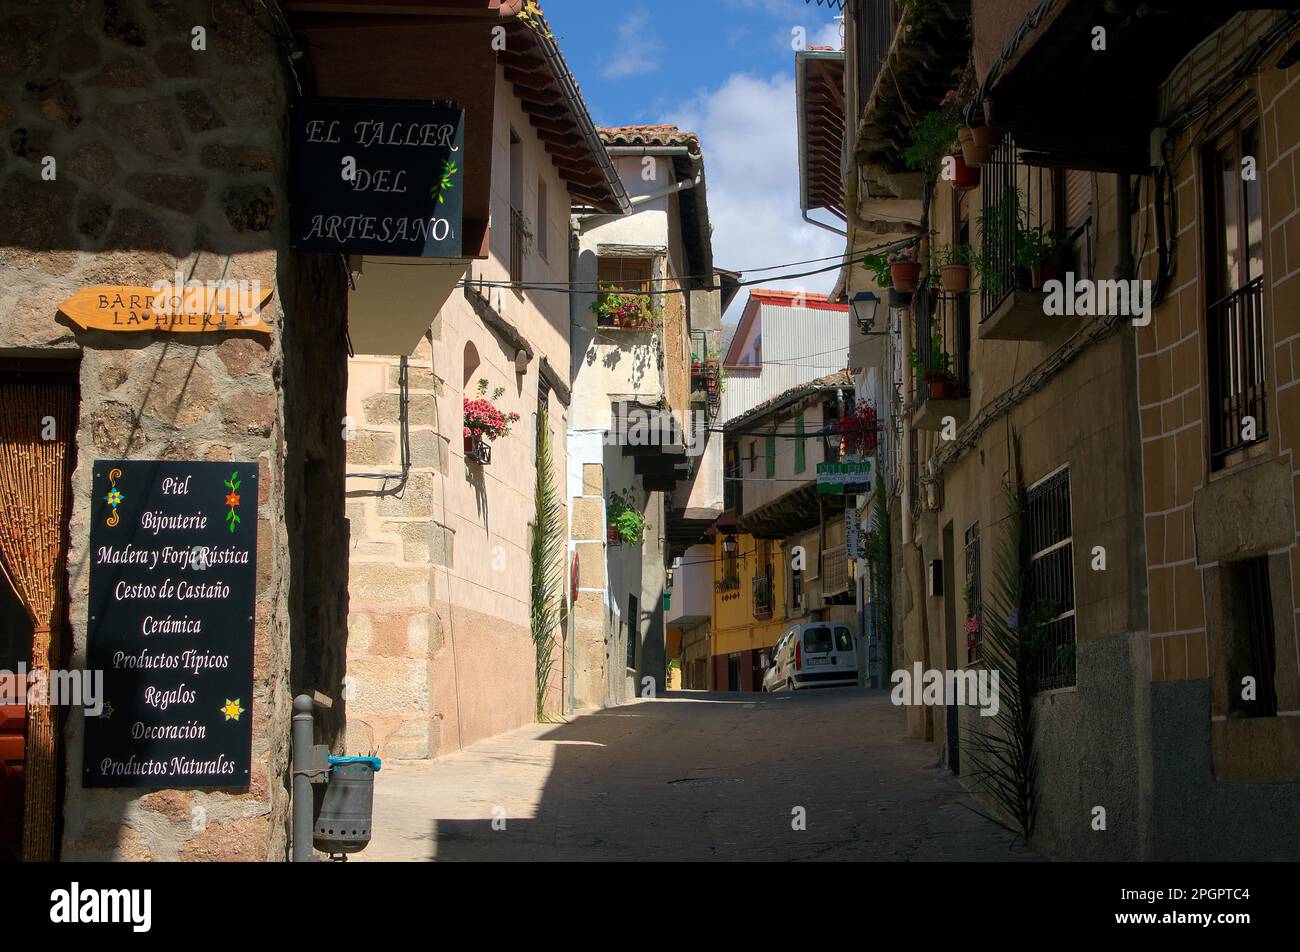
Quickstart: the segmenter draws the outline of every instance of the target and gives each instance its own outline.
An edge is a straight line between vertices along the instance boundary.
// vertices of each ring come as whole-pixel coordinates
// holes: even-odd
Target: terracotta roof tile
[[[597,130],[606,146],[634,146],[665,147],[688,146],[694,154],[701,151],[699,140],[695,133],[678,129],[675,125],[665,124],[637,125],[615,127],[602,127]]]

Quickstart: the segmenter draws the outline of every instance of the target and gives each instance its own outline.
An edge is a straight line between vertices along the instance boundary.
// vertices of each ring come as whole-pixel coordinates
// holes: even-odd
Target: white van
[[[804,623],[793,626],[783,635],[771,652],[771,661],[763,677],[763,692],[770,692],[817,687],[858,685],[858,677],[854,633],[845,623],[828,621]]]

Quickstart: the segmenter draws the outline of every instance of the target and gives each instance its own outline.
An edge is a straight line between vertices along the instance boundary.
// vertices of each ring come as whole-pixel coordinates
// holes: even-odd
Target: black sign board
[[[103,672],[103,712],[86,718],[82,784],[87,787],[247,787],[250,779],[258,472],[256,463],[98,461],[93,468],[87,668]]]
[[[396,100],[305,98],[291,106],[291,170],[290,193],[291,244],[300,251],[450,258],[461,258],[464,167],[464,111],[454,103]]]

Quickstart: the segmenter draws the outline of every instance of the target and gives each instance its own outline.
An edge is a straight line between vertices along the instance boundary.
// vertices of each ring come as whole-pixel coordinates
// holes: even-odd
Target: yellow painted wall
[[[778,640],[787,625],[785,605],[784,574],[781,570],[785,557],[779,540],[772,540],[772,563],[774,571],[772,619],[756,620],[753,615],[752,579],[764,569],[759,564],[760,541],[744,533],[736,536],[739,547],[738,561],[740,585],[734,592],[718,592],[716,584],[724,576],[726,565],[721,536],[713,541],[713,563],[714,593],[712,652],[716,656],[749,649],[770,647]]]

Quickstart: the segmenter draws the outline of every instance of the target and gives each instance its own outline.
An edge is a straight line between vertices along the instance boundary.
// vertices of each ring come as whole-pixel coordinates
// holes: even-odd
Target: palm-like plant
[[[1021,638],[1025,584],[1021,549],[1022,509],[1018,488],[1012,484],[1003,490],[1009,512],[995,562],[994,580],[987,608],[981,615],[981,660],[990,672],[998,672],[999,707],[990,727],[969,730],[965,744],[976,766],[971,775],[973,782],[987,791],[997,806],[1016,824],[1016,830],[1028,840],[1033,831],[1037,801],[1037,765],[1032,704],[1032,683],[1027,654]]]
[[[555,663],[555,630],[561,621],[565,534],[562,521],[563,511],[553,475],[553,461],[547,414],[543,409],[539,416],[539,428],[535,499],[535,517],[530,556],[531,594],[530,619],[536,659],[535,708],[538,720],[544,720],[546,694]]]

